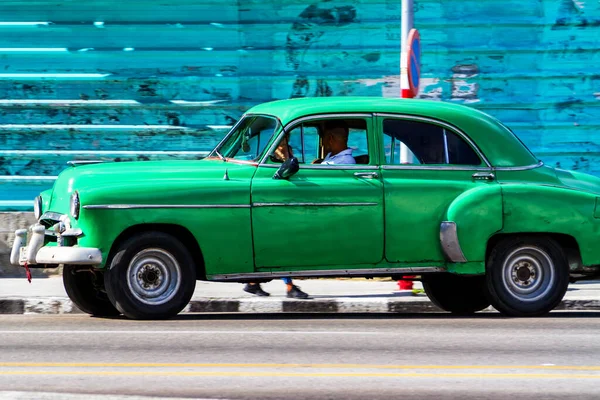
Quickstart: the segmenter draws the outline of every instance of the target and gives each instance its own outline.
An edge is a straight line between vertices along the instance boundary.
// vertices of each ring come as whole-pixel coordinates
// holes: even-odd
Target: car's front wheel
[[[569,282],[569,263],[562,249],[553,239],[541,237],[514,237],[503,240],[496,245],[490,253],[486,267],[487,271],[486,275],[490,301],[497,310],[508,316],[524,317],[539,316],[548,313],[558,305],[566,293]]]
[[[64,265],[63,270],[63,282],[65,290],[71,301],[83,312],[96,316],[116,316],[120,314],[110,301],[106,292],[102,272],[98,271],[92,271],[89,267],[76,265]]]
[[[490,304],[486,294],[485,280],[485,276],[464,276],[449,274],[433,274],[435,275],[423,276],[422,281],[425,292],[429,298],[435,305],[443,310],[462,315],[468,315],[487,308]]]
[[[109,298],[116,308],[129,318],[138,319],[165,319],[176,315],[188,304],[194,292],[196,281],[195,266],[192,258],[186,247],[173,236],[160,232],[145,232],[129,239],[120,245],[111,261],[106,276],[106,287]]]

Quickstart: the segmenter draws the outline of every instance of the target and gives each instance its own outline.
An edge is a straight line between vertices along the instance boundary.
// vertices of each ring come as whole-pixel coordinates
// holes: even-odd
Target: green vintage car
[[[191,299],[197,281],[262,282],[281,277],[420,277],[429,298],[444,310],[467,315],[492,305],[508,316],[539,316],[557,307],[571,281],[600,277],[600,179],[586,174],[552,168],[541,163],[507,127],[487,114],[460,105],[422,100],[342,97],[283,100],[260,105],[248,110],[205,160],[177,161],[75,164],[60,174],[53,187],[34,200],[37,225],[17,231],[10,262],[35,268],[64,266],[64,284],[69,297],[82,311],[97,315],[123,314],[131,318],[167,318],[180,312]],[[318,163],[325,158],[324,131],[331,122],[346,126],[347,141],[354,163]],[[279,155],[285,140],[288,157]]]

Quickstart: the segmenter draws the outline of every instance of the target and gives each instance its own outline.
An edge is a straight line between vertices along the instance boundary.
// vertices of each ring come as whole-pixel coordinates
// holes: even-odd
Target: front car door
[[[380,262],[384,257],[383,206],[383,188],[376,158],[378,143],[374,138],[373,119],[371,114],[343,114],[314,116],[297,120],[288,125],[271,147],[260,164],[252,182],[252,225],[256,271],[275,271],[313,270],[368,267]],[[322,159],[325,155],[319,145],[325,122],[334,119],[342,119],[350,128],[348,144],[358,164],[332,165],[313,164],[314,159]],[[282,163],[275,156],[278,145],[287,133],[293,155],[300,161],[300,170],[287,180],[277,180],[272,177]]]
[[[377,126],[382,135],[384,156],[382,170],[385,189],[385,257],[387,261],[412,266],[439,266],[449,262],[483,261],[481,252],[471,252],[477,256],[467,257],[458,246],[453,250],[458,254],[448,255],[440,241],[444,226],[457,230],[463,238],[463,245],[476,242],[486,244],[490,232],[502,229],[502,199],[500,185],[496,182],[493,169],[479,150],[466,134],[441,121],[411,116],[379,114],[377,118]],[[453,217],[451,208],[467,196],[471,196],[467,207],[462,205],[456,221],[444,222]],[[480,190],[473,198],[474,189],[485,189],[485,194]]]

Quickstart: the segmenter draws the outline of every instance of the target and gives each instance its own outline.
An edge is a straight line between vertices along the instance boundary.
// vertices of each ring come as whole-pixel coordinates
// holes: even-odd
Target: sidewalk
[[[358,312],[401,313],[440,312],[424,294],[415,295],[411,292],[399,292],[396,281],[336,279],[295,280],[302,289],[311,295],[312,299],[308,300],[286,299],[285,294],[285,286],[280,279],[263,284],[264,289],[271,293],[270,297],[256,297],[242,291],[243,284],[198,281],[192,300],[183,312],[251,312],[266,313],[289,312],[346,313]],[[0,314],[47,314],[80,313],[78,309],[72,305],[64,290],[61,277],[33,278],[31,285],[26,279],[0,278]],[[571,284],[563,302],[557,309],[564,310],[600,310],[600,280]],[[415,282],[415,288],[422,288],[420,282]],[[495,311],[490,307],[487,311]]]

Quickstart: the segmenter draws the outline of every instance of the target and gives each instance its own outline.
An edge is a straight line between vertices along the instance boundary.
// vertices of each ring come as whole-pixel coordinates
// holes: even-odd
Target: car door
[[[380,262],[383,258],[383,189],[379,168],[374,157],[368,157],[376,152],[377,144],[373,137],[373,123],[371,114],[323,115],[302,119],[286,127],[285,132],[289,133],[289,142],[294,156],[299,159],[300,167],[298,172],[285,181],[272,178],[281,164],[268,155],[260,164],[252,182],[252,225],[256,270],[261,271],[276,270],[329,269],[366,266]],[[312,164],[313,159],[325,157],[319,145],[323,124],[331,119],[341,119],[351,124],[348,146],[353,148],[353,157],[364,164],[334,165]],[[279,142],[286,135],[283,131],[268,153],[274,154]]]
[[[468,210],[469,227],[459,221],[455,226],[463,236],[471,234],[474,241],[488,241],[478,232],[493,232],[502,228],[502,202],[499,185],[495,179],[493,170],[483,155],[465,134],[440,121],[410,116],[390,115],[377,115],[377,126],[382,135],[383,147],[382,173],[385,190],[385,257],[387,261],[409,265],[442,265],[447,261],[440,240],[442,222],[446,219],[449,208],[458,197],[472,189],[496,186],[485,193],[493,193]],[[486,225],[484,229],[473,228],[477,223]]]

